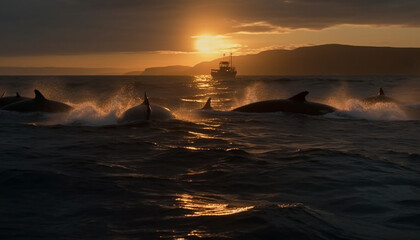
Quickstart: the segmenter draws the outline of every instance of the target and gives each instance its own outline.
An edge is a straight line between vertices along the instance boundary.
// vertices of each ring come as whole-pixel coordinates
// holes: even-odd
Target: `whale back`
[[[20,101],[7,105],[2,108],[4,110],[22,112],[35,112],[54,113],[70,112],[73,108],[66,104],[57,101],[47,100],[42,94],[39,90],[35,89],[35,98]]]
[[[164,107],[157,105],[150,104],[149,100],[146,93],[145,93],[143,102],[142,103],[127,110],[119,117],[118,122],[120,124],[128,124],[151,120],[167,120],[175,118],[170,111],[170,110]]]
[[[12,96],[4,97],[5,91],[2,96],[1,98],[0,96],[0,108],[4,107],[11,104],[19,102],[26,100],[29,100],[29,98],[23,97],[22,98],[18,92],[16,92],[16,96]]]
[[[330,106],[324,104],[306,101],[306,97],[309,92],[307,91],[303,91],[292,97],[287,99],[267,100],[248,104],[237,108],[231,111],[246,112],[262,113],[269,112],[276,112],[297,113],[311,115],[322,115],[327,113],[334,112],[336,109]]]

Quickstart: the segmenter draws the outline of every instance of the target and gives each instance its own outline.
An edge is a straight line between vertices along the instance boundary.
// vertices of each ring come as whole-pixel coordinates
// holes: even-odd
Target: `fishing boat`
[[[232,54],[230,55],[231,59],[229,63],[229,61],[220,61],[219,65],[219,69],[211,69],[211,76],[216,79],[233,78],[235,78],[237,73],[236,69],[233,66],[232,58]]]

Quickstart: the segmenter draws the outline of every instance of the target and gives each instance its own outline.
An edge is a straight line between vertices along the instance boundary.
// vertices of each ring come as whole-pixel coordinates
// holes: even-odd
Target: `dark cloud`
[[[257,4],[252,5],[252,10],[244,5],[245,11],[240,11],[237,16],[239,19],[252,22],[263,19],[272,24],[292,28],[311,28],[318,29],[327,27],[338,24],[364,24],[395,25],[420,26],[420,2],[416,0],[314,0],[300,0],[278,1],[262,0]]]
[[[5,0],[0,2],[0,31],[3,35],[0,39],[0,55],[52,54],[66,54],[96,52],[120,52],[166,50],[191,50],[183,42],[191,40],[185,29],[179,28],[185,20],[180,10],[175,8],[173,1],[159,1],[158,5],[150,1],[117,1],[103,0],[99,1],[89,0]]]
[[[420,2],[416,0],[292,0],[285,1],[273,0],[215,0],[211,1],[185,0],[162,0],[156,1],[144,0],[3,0],[0,3],[0,55],[69,54],[99,52],[125,52],[167,50],[180,51],[191,51],[193,47],[191,36],[200,33],[200,28],[214,30],[220,34],[238,31],[238,26],[243,26],[242,30],[258,32],[272,30],[276,27],[297,28],[310,28],[319,29],[338,24],[367,24],[420,26]],[[268,25],[249,25],[255,22],[264,22]]]
[[[256,33],[279,32],[279,28],[277,27],[264,22],[255,22],[257,23],[245,24],[240,24],[235,26],[234,24],[233,29],[234,30],[238,31],[237,32]]]

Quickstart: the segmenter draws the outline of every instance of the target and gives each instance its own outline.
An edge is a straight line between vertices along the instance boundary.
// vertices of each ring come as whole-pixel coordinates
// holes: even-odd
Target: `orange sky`
[[[250,54],[272,49],[290,49],[301,46],[335,43],[342,44],[371,46],[420,47],[420,21],[419,14],[420,4],[404,0],[383,2],[378,0],[365,1],[330,1],[314,0],[278,1],[270,0],[199,1],[185,0],[139,1],[133,0],[122,2],[108,0],[70,1],[60,1],[44,0],[43,5],[20,4],[19,1],[5,0],[0,3],[0,14],[4,20],[0,25],[0,30],[3,34],[0,43],[0,66],[35,67],[85,67],[100,68],[104,67],[121,68],[128,71],[141,70],[147,67],[175,65],[191,65],[219,57],[224,53],[232,52],[236,55]]]

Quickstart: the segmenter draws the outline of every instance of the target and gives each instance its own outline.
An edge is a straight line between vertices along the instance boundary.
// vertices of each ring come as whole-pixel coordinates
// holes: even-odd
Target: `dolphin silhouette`
[[[0,108],[5,106],[11,104],[25,100],[27,100],[31,98],[22,97],[20,96],[18,92],[17,91],[16,96],[12,96],[4,97],[5,93],[4,92],[1,98],[0,96]]]
[[[269,100],[252,103],[234,109],[231,111],[242,112],[252,112],[256,113],[275,112],[281,112],[298,113],[310,115],[321,115],[329,113],[336,111],[335,108],[324,104],[306,101],[305,97],[310,92],[304,91],[288,99]]]
[[[202,110],[213,110],[213,107],[211,105],[211,98],[208,98],[207,102],[206,103],[201,109]]]
[[[46,99],[41,93],[41,92],[35,89],[34,91],[35,93],[35,98],[21,101],[11,104],[5,106],[0,109],[4,110],[20,112],[35,112],[56,113],[67,112],[73,109],[72,107],[66,104],[59,102]]]
[[[174,117],[168,108],[156,105],[150,103],[145,91],[144,97],[144,101],[139,105],[133,107],[125,111],[118,120],[118,123],[122,124],[131,123],[147,120],[166,120],[173,119]]]
[[[366,98],[362,99],[363,102],[367,104],[384,103],[395,103],[399,104],[400,103],[396,100],[390,97],[386,96],[382,88],[379,88],[379,90],[377,96],[371,97]]]

